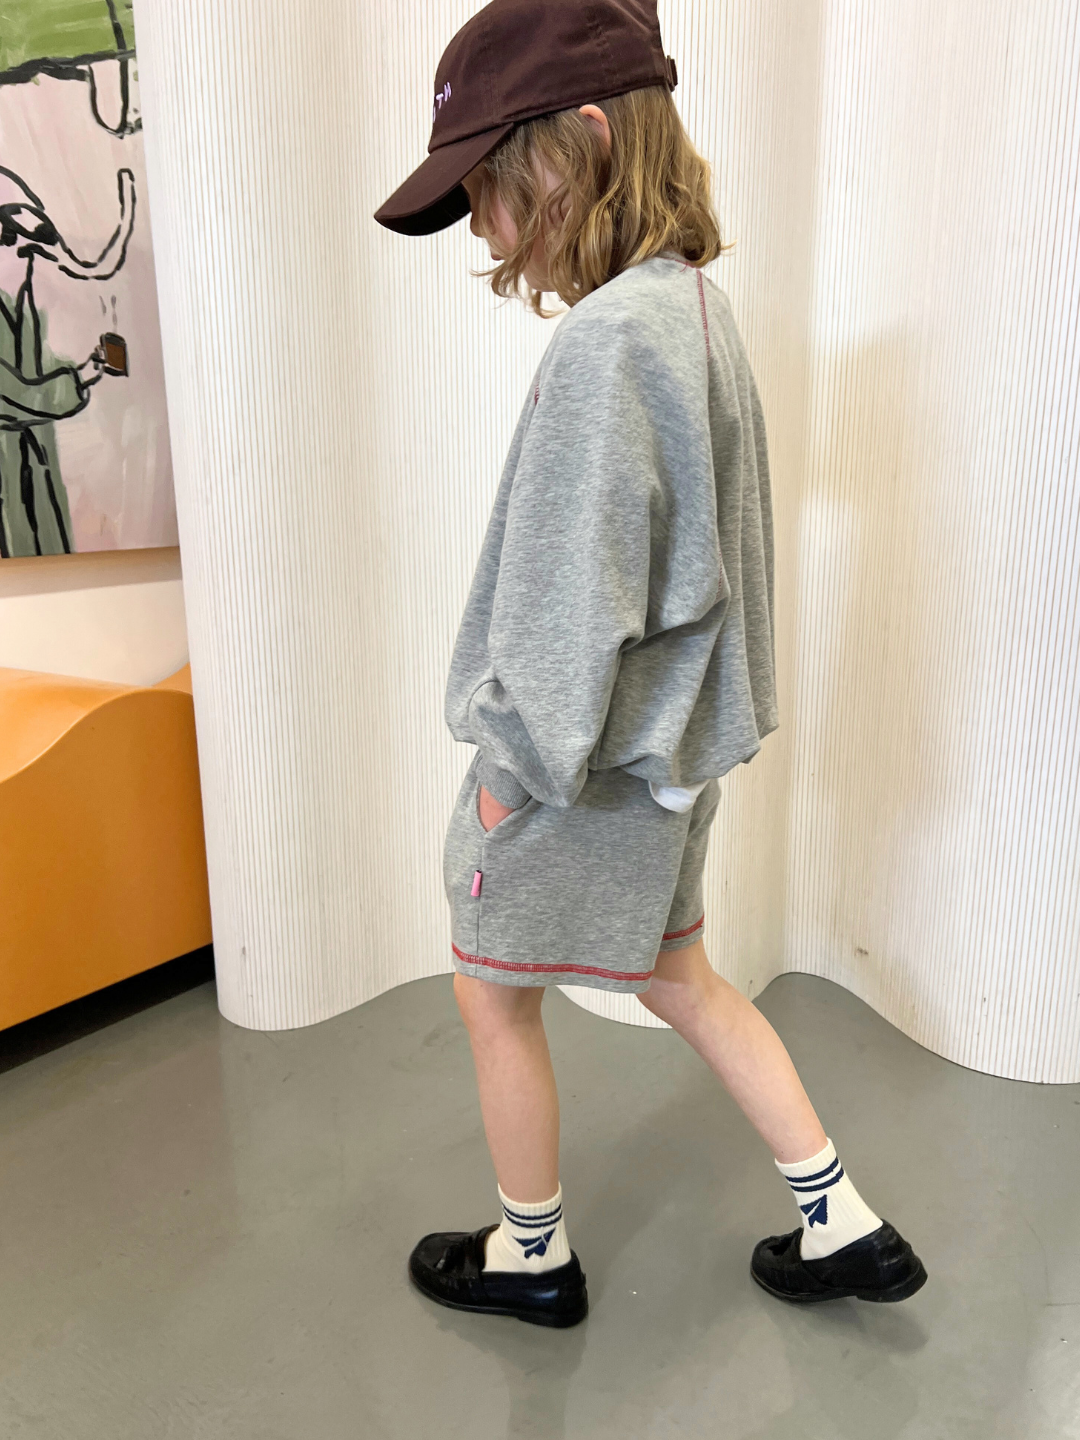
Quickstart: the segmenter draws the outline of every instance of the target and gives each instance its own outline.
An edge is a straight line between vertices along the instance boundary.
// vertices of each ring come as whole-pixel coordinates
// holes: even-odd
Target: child
[[[708,168],[689,143],[670,97],[677,75],[662,46],[654,0],[493,0],[455,35],[438,65],[430,155],[376,215],[401,234],[431,234],[472,212],[472,229],[491,245],[495,292],[512,296],[523,279],[537,314],[546,291],[571,306],[544,355],[514,434],[451,662],[445,712],[453,737],[478,747],[455,804],[444,851],[444,881],[451,908],[456,997],[469,1032],[503,1218],[475,1232],[426,1235],[410,1255],[410,1277],[425,1294],[447,1305],[565,1327],[587,1314],[585,1278],[567,1237],[558,1172],[558,1099],[540,1011],[546,985],[582,984],[631,993],[687,1040],[716,1072],[770,1148],[802,1214],[800,1228],[756,1245],[750,1273],[769,1293],[792,1300],[903,1300],[927,1279],[909,1244],[861,1200],[808,1100],[785,1048],[762,1014],[710,968],[702,943],[702,869],[722,773],[755,754],[775,725],[772,521],[766,441],[759,397],[727,298],[700,270],[723,250],[708,191]]]

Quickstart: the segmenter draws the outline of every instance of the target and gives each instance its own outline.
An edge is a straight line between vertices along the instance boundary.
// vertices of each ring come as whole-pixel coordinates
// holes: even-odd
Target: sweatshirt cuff
[[[481,785],[500,803],[512,809],[520,808],[531,798],[530,794],[511,772],[495,765],[480,752],[476,768],[476,773]]]

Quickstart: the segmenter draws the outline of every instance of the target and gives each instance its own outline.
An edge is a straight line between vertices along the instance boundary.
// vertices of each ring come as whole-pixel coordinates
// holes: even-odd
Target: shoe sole
[[[916,1293],[927,1281],[927,1273],[920,1261],[916,1271],[906,1279],[886,1289],[859,1289],[853,1288],[829,1290],[822,1293],[793,1294],[776,1289],[758,1276],[752,1268],[750,1272],[753,1280],[768,1293],[775,1297],[797,1304],[810,1304],[845,1298],[854,1298],[875,1303],[891,1303],[901,1301]]]
[[[446,1307],[465,1312],[483,1314],[502,1315],[515,1318],[525,1323],[530,1323],[552,1328],[569,1328],[583,1321],[588,1313],[587,1299],[580,1313],[560,1314],[520,1310],[503,1307],[471,1305],[453,1301],[428,1291],[410,1275],[410,1279],[414,1287],[427,1298]]]

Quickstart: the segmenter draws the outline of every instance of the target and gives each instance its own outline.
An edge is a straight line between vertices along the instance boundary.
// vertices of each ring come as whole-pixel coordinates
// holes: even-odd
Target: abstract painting
[[[159,326],[147,206],[131,0],[0,0],[0,558],[177,544]]]

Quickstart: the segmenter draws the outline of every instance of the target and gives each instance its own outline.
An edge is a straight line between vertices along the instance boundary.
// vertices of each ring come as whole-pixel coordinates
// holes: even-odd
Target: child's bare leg
[[[470,1036],[486,1135],[497,1178],[502,1221],[484,1240],[484,1271],[540,1273],[568,1266],[572,1258],[562,1214],[562,1200],[558,1174],[559,1112],[556,1086],[541,1014],[543,988],[504,985],[455,974],[455,995]]]
[[[485,1131],[499,1185],[506,1194],[521,1202],[540,1202],[554,1196],[558,1189],[559,1112],[556,1085],[541,1014],[543,988],[501,985],[456,973],[454,980],[455,997],[469,1033],[475,1065]]]
[[[925,1283],[925,1270],[907,1242],[865,1204],[846,1174],[811,1105],[782,1042],[760,1012],[711,970],[701,944],[659,955],[651,989],[638,997],[651,1011],[672,1025],[706,1060],[772,1150],[798,1205],[804,1225],[790,1235],[760,1241],[750,1265],[755,1279],[774,1295],[805,1301],[852,1295],[875,1301],[905,1299]],[[425,1292],[460,1307],[490,1308],[494,1294],[497,1313],[511,1313],[546,1324],[575,1324],[587,1311],[584,1279],[567,1240],[558,1175],[559,1112],[554,1077],[541,1017],[542,987],[505,987],[456,974],[455,992],[472,1044],[485,1129],[498,1180],[503,1221],[469,1236],[432,1234],[419,1243],[409,1261],[412,1276]],[[554,1289],[528,1289],[541,1279]]]
[[[650,989],[637,996],[643,1005],[677,1031],[702,1057],[719,1078],[781,1163],[791,1163],[816,1154],[827,1144],[826,1135],[781,1040],[760,1010],[711,969],[702,942],[679,950],[660,953]]]
[[[717,1074],[771,1150],[793,1193],[803,1224],[796,1255],[802,1260],[822,1259],[877,1231],[886,1245],[892,1244],[879,1216],[860,1198],[821,1125],[783,1043],[761,1012],[711,969],[701,942],[680,950],[660,953],[650,990],[638,995],[642,1003],[681,1034]],[[917,1260],[898,1253],[895,1259],[904,1273],[904,1284],[921,1283],[912,1279]],[[774,1262],[762,1260],[764,1241],[755,1253],[758,1266]]]
[[[409,1257],[409,1275],[424,1293],[454,1307],[512,1316],[538,1324],[560,1327],[578,1324],[589,1311],[585,1277],[567,1239],[558,1174],[559,1110],[554,1077],[541,1015],[543,987],[502,985],[458,974],[454,978],[455,995],[470,1036],[487,1139],[499,1183],[500,1221],[471,1232],[436,1232],[423,1237]]]

